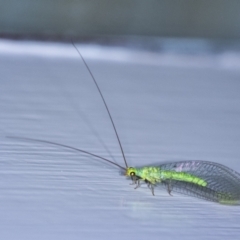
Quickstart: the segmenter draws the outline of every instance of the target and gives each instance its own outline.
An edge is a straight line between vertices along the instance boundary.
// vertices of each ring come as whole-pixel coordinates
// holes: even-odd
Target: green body
[[[140,180],[146,181],[154,196],[154,188],[158,183],[162,183],[166,188],[169,194],[173,191],[205,199],[207,200],[229,205],[240,205],[240,174],[229,168],[223,165],[216,163],[204,161],[181,161],[163,164],[157,166],[151,166],[136,168],[128,167],[126,170],[126,176],[131,177],[137,188],[140,186]]]
[[[133,174],[139,177],[143,180],[147,180],[149,183],[154,184],[162,182],[160,181],[168,180],[172,180],[183,181],[196,184],[196,185],[203,186],[203,187],[207,186],[207,182],[205,180],[191,174],[184,172],[180,172],[167,170],[163,170],[162,171],[160,167],[143,167],[141,168],[128,168],[126,172],[127,177],[128,176],[132,176]]]

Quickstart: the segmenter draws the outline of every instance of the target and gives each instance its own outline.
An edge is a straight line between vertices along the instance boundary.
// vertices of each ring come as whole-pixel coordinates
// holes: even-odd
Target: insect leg
[[[142,179],[136,176],[131,176],[132,182],[130,185],[135,185],[137,186],[133,189],[138,189],[136,188],[140,187],[140,179]]]
[[[171,193],[173,189],[171,178],[169,181],[169,179],[167,180],[163,180],[162,182],[166,188],[167,191],[170,196],[173,196]]]
[[[151,183],[149,183],[149,187],[151,190],[153,196],[155,196],[154,191],[154,185]]]
[[[137,180],[135,176],[131,176],[132,183],[129,184],[131,185],[135,185]]]
[[[147,180],[144,181],[146,182],[148,187],[151,191],[153,196],[155,196],[154,191],[154,184],[153,184]]]
[[[170,196],[174,196],[171,194],[172,188],[171,181],[172,180],[168,181],[167,186],[167,190]]]
[[[140,187],[140,179],[137,179],[136,182],[136,187],[133,189],[136,189]]]

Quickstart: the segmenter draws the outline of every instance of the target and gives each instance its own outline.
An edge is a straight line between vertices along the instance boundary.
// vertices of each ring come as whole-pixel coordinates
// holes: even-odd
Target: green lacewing
[[[145,182],[150,189],[154,196],[154,189],[160,185],[164,186],[169,194],[170,196],[172,192],[178,192],[183,194],[200,198],[210,201],[217,202],[222,204],[235,205],[240,204],[240,174],[225,166],[220,164],[208,161],[193,160],[181,161],[137,168],[138,167],[128,167],[127,161],[123,149],[119,136],[109,109],[98,84],[95,78],[80,52],[74,43],[72,42],[73,45],[77,51],[93,80],[105,106],[119,144],[125,166],[124,167],[108,159],[84,150],[59,143],[49,141],[29,138],[9,136],[8,138],[33,141],[45,143],[63,147],[87,154],[102,160],[116,166],[125,172],[125,176],[130,177],[135,185],[135,189],[141,186],[141,182]]]

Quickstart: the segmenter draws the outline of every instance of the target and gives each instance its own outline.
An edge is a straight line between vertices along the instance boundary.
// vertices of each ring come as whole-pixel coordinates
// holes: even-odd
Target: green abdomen
[[[204,180],[200,178],[195,176],[188,173],[181,172],[169,171],[162,171],[161,174],[161,179],[164,180],[171,180],[183,181],[196,184],[205,187],[207,184],[208,183]]]

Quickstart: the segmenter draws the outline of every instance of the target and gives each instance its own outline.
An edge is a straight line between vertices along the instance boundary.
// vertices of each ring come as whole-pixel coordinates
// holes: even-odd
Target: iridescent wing
[[[202,179],[207,182],[207,186],[201,186],[194,183],[182,181],[171,179],[167,179],[162,182],[165,187],[169,190],[196,197],[205,199],[211,201],[218,202],[224,204],[240,204],[240,174],[229,168],[220,164],[204,161],[180,161],[182,162],[167,163],[159,166],[162,171],[169,171],[182,172],[187,173]]]

